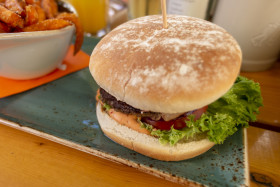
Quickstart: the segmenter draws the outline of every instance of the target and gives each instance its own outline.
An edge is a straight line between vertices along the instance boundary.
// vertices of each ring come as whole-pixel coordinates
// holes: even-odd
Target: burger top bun
[[[233,84],[239,73],[242,57],[240,48],[234,38],[222,28],[214,24],[204,20],[187,16],[171,15],[167,15],[168,28],[164,30],[161,15],[143,17],[129,21],[119,26],[103,38],[94,49],[91,56],[89,65],[90,71],[99,86],[118,99],[136,108],[146,111],[150,111],[164,113],[177,113],[189,111],[202,107],[211,103],[227,92]]]

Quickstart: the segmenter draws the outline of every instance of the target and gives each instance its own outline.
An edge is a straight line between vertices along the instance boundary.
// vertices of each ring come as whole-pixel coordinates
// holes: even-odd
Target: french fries
[[[0,33],[19,32],[30,32],[39,31],[54,30],[63,28],[70,25],[74,25],[76,29],[76,38],[74,48],[74,55],[79,51],[82,45],[83,41],[83,31],[82,26],[78,18],[75,14],[71,13],[62,12],[58,12],[58,5],[56,0],[0,0]]]
[[[5,7],[10,10],[20,15],[24,16],[24,11],[25,1],[17,0],[6,0],[5,3]]]
[[[58,12],[58,8],[56,2],[53,0],[42,0],[41,3],[41,5],[45,12],[46,12],[47,18],[52,18],[56,17],[56,16]]]
[[[75,25],[76,29],[76,39],[74,47],[74,55],[79,51],[82,45],[83,41],[83,31],[82,26],[79,20],[76,15],[72,13],[67,13],[65,12],[60,14],[56,17],[59,19],[61,19],[66,20],[71,22]]]
[[[46,19],[46,13],[44,11],[39,5],[35,4],[32,6],[34,6],[38,14],[38,21],[42,21]]]
[[[26,15],[25,20],[25,25],[27,26],[35,24],[39,21],[39,16],[36,8],[34,8],[36,7],[32,5],[29,5],[25,6],[25,11]]]
[[[63,28],[67,26],[71,25],[73,24],[69,21],[60,19],[46,19],[46,20],[38,22],[38,23],[25,27],[23,29],[24,32],[43,31],[48,30],[54,30]]]
[[[26,4],[29,5],[33,5],[37,4],[39,7],[41,2],[39,1],[41,0],[25,0]]]
[[[4,23],[2,22],[0,22],[0,33],[5,33],[10,31],[10,27]]]
[[[24,24],[24,21],[21,16],[20,16],[14,12],[10,10],[9,10],[3,6],[1,4],[0,6],[0,21],[1,21],[11,26],[12,27],[16,27],[23,28]]]

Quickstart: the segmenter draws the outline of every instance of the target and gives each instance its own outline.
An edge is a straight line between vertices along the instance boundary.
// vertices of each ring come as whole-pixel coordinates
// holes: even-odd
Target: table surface
[[[0,125],[0,150],[1,154],[0,159],[0,184],[3,186],[67,186],[71,184],[71,186],[141,186],[145,185],[152,186],[175,186],[179,185],[151,175],[142,172],[128,166],[112,162],[56,143],[12,128],[4,125]],[[251,186],[280,186],[280,135],[279,131],[280,125],[280,63],[276,63],[270,70],[256,73],[240,73],[260,83],[265,106],[261,108],[257,127],[252,126],[248,128],[248,152],[249,158],[250,180]]]

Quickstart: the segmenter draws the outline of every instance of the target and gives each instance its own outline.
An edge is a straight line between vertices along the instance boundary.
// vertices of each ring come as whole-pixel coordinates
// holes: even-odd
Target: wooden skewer
[[[167,29],[168,27],[167,21],[166,10],[166,0],[161,0],[161,7],[162,11],[163,23],[163,28]]]

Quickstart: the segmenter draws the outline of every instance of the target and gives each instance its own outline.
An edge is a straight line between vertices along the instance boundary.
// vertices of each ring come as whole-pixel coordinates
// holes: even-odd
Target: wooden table
[[[1,186],[146,186],[179,186],[179,185],[139,171],[133,168],[96,157],[33,135],[2,125],[0,125],[0,182]],[[259,73],[243,73],[241,74],[260,82],[264,99],[264,105],[259,116],[259,123],[256,124],[257,128],[252,126],[248,128],[248,141],[249,165],[251,178],[250,182],[251,186],[280,186],[280,133],[275,132],[279,130],[280,114],[280,63],[276,63],[271,70]]]

